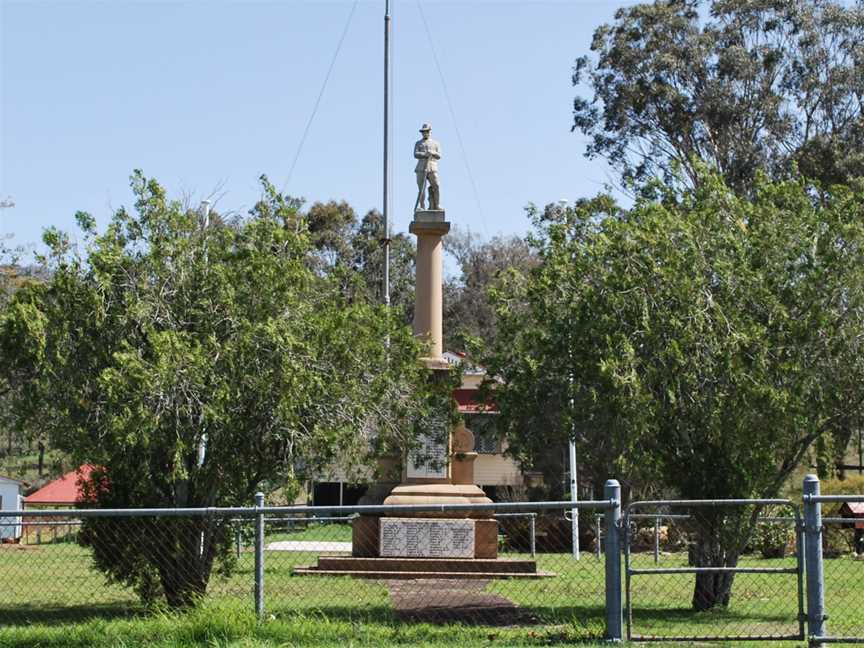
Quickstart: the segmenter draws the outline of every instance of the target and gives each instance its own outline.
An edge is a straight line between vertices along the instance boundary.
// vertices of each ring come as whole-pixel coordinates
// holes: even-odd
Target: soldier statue
[[[428,123],[424,123],[419,130],[423,138],[416,142],[414,149],[414,157],[418,160],[415,170],[419,193],[415,207],[415,211],[419,209],[425,209],[425,190],[427,180],[429,185],[429,210],[440,210],[438,168],[438,161],[441,157],[440,150],[440,143],[430,138],[431,128]]]

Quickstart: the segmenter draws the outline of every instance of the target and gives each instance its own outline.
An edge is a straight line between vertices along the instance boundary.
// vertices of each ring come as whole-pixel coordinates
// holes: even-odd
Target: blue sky
[[[288,174],[352,6],[353,1],[19,2],[0,0],[0,200],[11,197],[16,207],[0,211],[0,234],[13,234],[16,244],[33,245],[49,224],[72,230],[75,210],[88,210],[104,225],[113,208],[132,203],[127,178],[135,167],[165,184],[173,195],[186,194],[194,203],[212,195],[220,211],[247,211],[259,194],[257,176],[266,173],[277,186],[308,200],[346,199],[360,214],[382,203],[382,41],[384,0],[360,0],[290,181]],[[611,19],[620,2],[544,1],[423,1],[422,5],[456,119],[451,114],[416,0],[393,0],[393,164],[392,229],[406,231],[416,193],[411,150],[420,124],[428,120],[442,145],[441,200],[450,221],[486,237],[499,233],[523,233],[529,229],[523,207],[594,194],[614,178],[603,161],[583,158],[584,139],[571,131],[571,70],[574,58],[588,51],[594,27]]]

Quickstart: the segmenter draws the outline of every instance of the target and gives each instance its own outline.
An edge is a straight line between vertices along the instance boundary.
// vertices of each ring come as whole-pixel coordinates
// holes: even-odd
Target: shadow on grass
[[[686,607],[661,609],[641,608],[633,610],[632,631],[634,637],[640,636],[661,638],[665,637],[682,636],[694,638],[703,637],[725,637],[731,639],[786,636],[797,634],[799,630],[797,618],[787,612],[742,612],[721,609],[699,612]]]
[[[464,639],[466,631],[480,632],[485,641],[494,642],[499,639],[506,642],[517,641],[518,645],[596,644],[603,640],[605,632],[604,608],[584,606],[556,607],[533,606],[492,612],[467,608],[462,611],[431,609],[406,613],[384,606],[371,607],[361,611],[356,608],[334,606],[317,608],[313,610],[298,610],[283,606],[271,609],[277,621],[289,624],[296,621],[306,624],[310,619],[325,622],[360,624],[375,624],[389,629],[395,633],[406,633],[408,637],[421,636],[430,626],[436,628],[436,645],[452,634],[454,645],[458,645],[460,637]]]
[[[560,634],[560,641],[595,643],[604,639],[605,633],[605,607],[596,605],[572,605],[568,606],[558,605],[553,606],[533,605],[520,605],[520,610],[534,619],[534,623],[542,629],[545,625],[547,629],[544,635],[547,640],[555,638],[550,637],[548,627],[553,626],[567,628]]]
[[[270,609],[279,621],[305,620],[310,618],[336,622],[371,623],[405,630],[415,627],[429,626],[461,628],[487,628],[493,633],[497,630],[531,630],[525,640],[533,638],[540,646],[565,642],[595,643],[603,639],[605,631],[605,608],[594,606],[527,606],[505,609],[487,609],[470,607],[445,609],[441,608],[426,608],[418,610],[398,611],[386,606],[375,606],[360,611],[356,608],[335,606],[317,608],[313,610],[298,610],[285,606]]]
[[[144,607],[122,603],[111,604],[68,605],[58,606],[34,605],[17,605],[13,607],[0,606],[0,627],[8,628],[18,626],[72,624],[99,619],[104,620],[128,619],[146,615],[147,611]]]
[[[520,609],[528,612],[542,623],[548,624],[575,623],[592,623],[597,622],[601,624],[605,623],[605,607],[601,605],[543,605],[521,604]]]
[[[795,615],[787,612],[739,612],[734,610],[720,609],[698,612],[689,607],[667,608],[634,607],[633,612],[634,623],[648,621],[661,621],[669,624],[673,623],[687,625],[708,625],[720,623],[768,623],[797,625],[797,619]]]
[[[267,612],[280,620],[289,621],[296,619],[316,619],[332,621],[341,621],[355,623],[373,623],[385,625],[394,624],[398,621],[392,609],[386,605],[379,605],[362,607],[338,606],[325,606],[299,609],[284,604],[267,606]]]

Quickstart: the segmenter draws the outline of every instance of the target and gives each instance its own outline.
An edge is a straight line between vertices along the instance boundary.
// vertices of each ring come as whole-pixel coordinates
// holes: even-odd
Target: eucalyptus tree
[[[446,252],[459,264],[460,276],[448,279],[444,286],[444,325],[447,345],[453,350],[465,350],[473,345],[491,343],[496,333],[496,321],[489,295],[508,273],[515,271],[525,271],[537,263],[531,248],[523,238],[516,236],[495,236],[487,240],[482,240],[467,230],[455,228],[446,238],[444,244]]]
[[[382,285],[384,262],[383,240],[389,236],[390,242],[390,299],[393,306],[401,311],[404,321],[409,322],[413,321],[416,254],[415,246],[411,236],[403,232],[385,233],[382,213],[374,209],[367,212],[360,221],[354,232],[351,242],[353,253],[353,267],[364,279],[367,297],[372,303],[379,303],[383,300]]]
[[[376,210],[370,210],[359,220],[354,209],[345,201],[314,202],[303,216],[308,226],[311,242],[315,250],[314,258],[317,269],[341,276],[344,292],[355,299],[362,299],[371,304],[383,303],[382,283],[384,260],[383,242],[387,235],[384,231],[383,216]],[[407,322],[411,321],[414,304],[414,293],[415,247],[410,237],[404,233],[390,233],[390,297],[393,307],[400,309]],[[298,209],[303,202],[297,202]]]
[[[337,456],[353,456],[355,467],[370,459],[376,448],[400,445],[425,399],[426,372],[417,361],[420,351],[407,327],[382,307],[346,298],[338,281],[310,261],[314,253],[298,203],[281,195],[262,177],[263,196],[246,218],[220,219],[205,228],[197,213],[170,199],[158,183],[137,171],[132,178],[136,210],[117,209],[104,233],[97,233],[92,216],[77,214],[85,246],[80,250],[64,232],[46,231],[50,280],[18,290],[0,321],[1,370],[25,376],[15,413],[21,423],[38,419],[56,447],[97,468],[85,487],[93,507],[198,507],[250,504],[257,489],[279,487],[295,493],[305,478]],[[230,566],[229,535],[225,520],[201,518],[182,521],[162,520],[121,526],[115,520],[89,520],[82,536],[107,576],[133,586],[146,598],[163,596],[171,606],[188,605],[205,591],[214,565]]]
[[[668,180],[676,178],[674,167],[682,168],[686,182],[697,183],[702,163],[719,172],[738,193],[750,191],[758,169],[768,170],[775,178],[788,174],[795,162],[805,176],[827,185],[864,174],[864,4],[814,0],[659,0],[618,9],[614,21],[596,29],[591,47],[594,57],[578,57],[573,74],[574,86],[588,85],[589,95],[574,99],[574,128],[589,137],[586,155],[606,157],[627,182],[662,175]]]
[[[773,497],[819,439],[844,433],[864,412],[864,187],[836,187],[817,202],[800,179],[774,183],[757,177],[752,200],[740,196],[707,171],[697,189],[647,187],[632,209],[621,209],[607,196],[585,201],[553,220],[537,217],[534,241],[542,263],[526,275],[517,275],[496,296],[500,332],[484,364],[501,381],[494,393],[514,454],[528,463],[545,447],[575,437],[584,466],[618,476],[630,484],[651,480],[687,499]],[[719,509],[702,517],[692,557],[697,566],[734,566],[753,528],[755,511]],[[732,582],[731,574],[697,574],[692,605],[699,610],[729,604]]]
[[[17,448],[32,447],[32,441],[36,441],[38,454],[37,465],[38,476],[42,478],[44,471],[44,461],[46,449],[45,436],[36,428],[24,429],[19,426],[12,415],[12,409],[16,393],[20,386],[21,376],[14,373],[0,373],[0,428],[5,434],[5,455],[10,456]],[[37,268],[21,266],[23,247],[11,247],[7,242],[11,240],[11,234],[4,237],[0,236],[0,315],[5,310],[16,291],[29,282],[42,280]],[[12,207],[11,201],[0,201],[0,209]]]

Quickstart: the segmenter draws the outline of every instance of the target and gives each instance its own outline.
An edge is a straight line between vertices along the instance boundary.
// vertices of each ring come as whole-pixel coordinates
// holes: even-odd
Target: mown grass
[[[348,523],[319,523],[315,522],[303,523],[292,529],[288,527],[287,523],[281,522],[277,524],[272,524],[267,535],[267,542],[286,540],[307,541],[351,542],[352,536],[352,526]]]
[[[555,576],[536,580],[494,580],[485,589],[515,602],[534,622],[512,627],[404,622],[394,615],[386,583],[342,577],[304,577],[292,575],[292,567],[314,565],[318,553],[269,551],[265,554],[265,585],[268,619],[259,625],[252,613],[253,581],[253,553],[244,547],[231,576],[212,576],[207,599],[200,608],[180,615],[144,610],[131,590],[106,581],[92,566],[88,550],[69,541],[32,548],[0,547],[0,647],[73,646],[236,646],[259,648],[282,646],[532,646],[599,640],[604,630],[604,562],[587,553],[577,564],[565,553],[537,554],[538,568]],[[796,574],[738,574],[731,606],[725,611],[694,614],[690,608],[694,575],[634,576],[631,585],[634,633],[650,635],[710,635],[791,634],[797,630]],[[826,561],[826,607],[830,615],[829,629],[836,634],[864,636],[864,562],[847,556]],[[293,532],[269,534],[267,540],[342,540],[347,526],[313,526]],[[740,566],[793,567],[795,559],[765,560],[746,555]],[[685,554],[663,555],[660,566],[684,566]],[[634,567],[653,567],[651,554],[634,554]],[[430,602],[439,594],[430,586],[418,583],[415,587],[428,588]],[[513,552],[506,557],[527,557]]]
[[[295,614],[270,616],[262,623],[257,622],[251,610],[237,603],[207,603],[200,608],[184,614],[159,614],[123,619],[93,619],[70,625],[52,625],[44,624],[0,629],[0,645],[6,648],[135,648],[146,646],[156,648],[197,648],[201,647],[264,648],[303,646],[350,648],[357,646],[379,646],[383,648],[409,646],[449,647],[469,648],[485,646],[540,646],[570,643],[579,636],[565,626],[552,628],[489,628],[458,625],[405,624],[357,615],[352,618],[333,619],[320,615]]]

